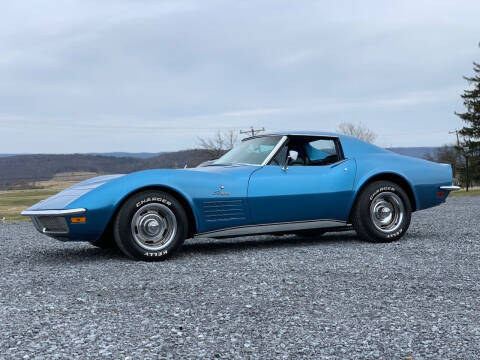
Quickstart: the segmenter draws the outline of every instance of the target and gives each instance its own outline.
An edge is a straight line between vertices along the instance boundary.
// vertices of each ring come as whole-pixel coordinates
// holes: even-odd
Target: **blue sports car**
[[[295,233],[304,236],[319,236],[328,231],[355,230],[360,238],[372,242],[387,242],[400,239],[408,229],[412,212],[442,204],[450,192],[459,188],[452,185],[452,171],[451,166],[399,155],[349,136],[331,133],[300,132],[269,134],[247,138],[220,158],[196,168],[147,170],[126,175],[101,176],[79,183],[29,208],[21,215],[30,216],[37,231],[62,241],[87,241],[99,247],[117,246],[126,255],[134,259],[147,260],[160,260],[168,258],[180,248],[185,239],[194,236],[216,238],[269,233]]]

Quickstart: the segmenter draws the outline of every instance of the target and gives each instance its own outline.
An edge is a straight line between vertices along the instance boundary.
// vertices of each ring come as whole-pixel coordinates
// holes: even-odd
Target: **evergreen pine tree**
[[[465,123],[464,127],[459,132],[465,140],[464,146],[468,146],[471,151],[480,151],[480,64],[475,62],[474,63],[474,73],[473,77],[463,77],[468,81],[469,85],[473,85],[473,89],[469,90],[465,90],[461,96],[467,111],[463,113],[456,113]]]

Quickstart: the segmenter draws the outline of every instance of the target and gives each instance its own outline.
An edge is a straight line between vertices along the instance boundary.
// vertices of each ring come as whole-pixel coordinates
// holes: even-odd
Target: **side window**
[[[287,146],[284,145],[277,153],[273,159],[271,160],[270,165],[282,165],[284,164],[287,157]]]
[[[289,136],[288,143],[281,148],[270,162],[269,165],[283,165],[287,159],[288,151],[292,150],[298,153],[296,160],[290,159],[288,166],[317,166],[333,164],[341,159],[341,155],[339,155],[336,140],[332,139],[307,136]]]
[[[308,142],[305,146],[305,151],[309,161],[309,165],[325,165],[334,163],[338,161],[339,159],[336,146],[335,141],[331,139],[321,139]]]

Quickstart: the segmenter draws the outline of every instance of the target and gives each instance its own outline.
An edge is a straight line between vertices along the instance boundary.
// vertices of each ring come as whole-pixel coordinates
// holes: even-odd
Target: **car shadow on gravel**
[[[82,244],[81,247],[75,244],[68,247],[47,249],[37,253],[35,258],[36,262],[45,264],[52,263],[75,264],[99,262],[124,260],[128,259],[117,249],[102,249],[95,247],[87,247]]]
[[[317,237],[285,236],[276,236],[270,235],[220,239],[195,239],[186,242],[183,247],[179,256],[185,255],[206,253],[210,254],[215,253],[223,253],[243,251],[247,251],[253,249],[282,248],[294,247],[321,246],[336,244],[342,244],[359,241],[355,233],[351,232],[341,232],[339,233],[332,233]]]
[[[355,234],[350,232],[326,234],[320,237],[282,236],[267,235],[221,239],[203,238],[187,240],[178,254],[172,260],[183,255],[219,254],[232,252],[247,251],[254,249],[283,248],[295,247],[297,248],[311,246],[322,246],[334,244],[342,244],[359,241]],[[84,244],[69,244],[68,246],[60,247],[48,248],[36,253],[35,260],[36,263],[50,264],[74,264],[90,263],[110,261],[131,261],[117,249],[102,249]]]

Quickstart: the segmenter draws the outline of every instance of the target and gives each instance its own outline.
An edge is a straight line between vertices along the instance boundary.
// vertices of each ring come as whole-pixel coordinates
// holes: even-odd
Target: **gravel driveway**
[[[188,241],[178,256],[163,263],[144,263],[127,260],[119,252],[98,249],[86,244],[64,244],[38,234],[29,223],[0,224],[0,358],[41,358],[92,357],[145,359],[152,358],[252,358],[269,359],[298,358],[473,359],[480,358],[480,197],[448,199],[447,204],[414,214],[410,230],[400,242],[389,244],[371,244],[358,241],[352,232],[328,234],[318,239],[305,239],[292,236],[275,237],[269,236],[239,238],[230,240],[197,239]]]

